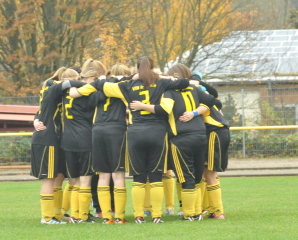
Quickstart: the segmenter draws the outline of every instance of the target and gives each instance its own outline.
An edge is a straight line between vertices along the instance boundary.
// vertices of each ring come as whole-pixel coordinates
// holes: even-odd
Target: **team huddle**
[[[96,197],[100,206],[100,214],[105,224],[126,224],[125,215],[126,197],[125,172],[133,177],[132,195],[135,223],[146,223],[145,216],[152,215],[152,223],[163,223],[163,197],[166,201],[166,215],[174,215],[174,172],[177,179],[176,185],[180,207],[178,214],[182,216],[181,221],[201,221],[205,217],[224,220],[220,183],[216,172],[224,172],[228,163],[228,148],[230,141],[229,126],[221,111],[222,105],[218,98],[217,90],[203,81],[201,75],[193,73],[183,64],[174,64],[165,75],[158,73],[154,68],[153,61],[148,57],[142,57],[138,60],[137,67],[131,69],[123,65],[115,64],[110,71],[99,61],[90,59],[85,62],[81,69],[62,67],[50,78],[44,82],[40,94],[40,108],[34,119],[35,130],[32,137],[31,154],[31,174],[42,181],[40,195],[42,224],[64,224],[66,219],[69,223],[95,223],[89,212],[91,197],[91,182],[94,176],[98,177]],[[62,192],[62,184],[66,177],[70,181]]]

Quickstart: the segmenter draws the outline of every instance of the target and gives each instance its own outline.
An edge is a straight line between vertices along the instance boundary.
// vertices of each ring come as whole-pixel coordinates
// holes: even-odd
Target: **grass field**
[[[298,239],[298,177],[259,177],[257,178],[221,178],[221,185],[223,192],[223,201],[227,219],[223,220],[208,219],[201,222],[185,222],[175,221],[179,216],[164,216],[165,224],[154,224],[150,222],[150,218],[147,217],[148,222],[144,224],[134,224],[130,190],[132,181],[127,180],[128,190],[128,202],[126,210],[126,218],[130,223],[125,225],[83,224],[47,225],[40,224],[40,209],[39,196],[40,182],[0,182],[0,239],[62,239],[108,239],[204,239],[264,239],[268,240],[275,239]]]

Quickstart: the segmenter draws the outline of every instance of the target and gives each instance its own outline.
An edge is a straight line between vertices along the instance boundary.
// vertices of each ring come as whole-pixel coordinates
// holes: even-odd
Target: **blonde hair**
[[[173,76],[177,78],[184,78],[188,79],[191,78],[192,74],[191,70],[189,68],[182,64],[179,63],[174,65],[168,70],[167,74],[171,76]]]
[[[134,67],[130,67],[131,74],[136,74],[137,72],[137,67],[136,66]]]
[[[99,75],[95,68],[88,67],[90,68],[86,68],[82,71],[81,76],[82,79],[93,77],[98,78],[99,76]]]
[[[102,75],[106,75],[107,70],[105,66],[102,62],[101,62],[97,60],[89,59],[83,64],[82,69],[82,71],[87,68],[92,68],[96,69],[96,72],[97,70],[99,76]]]
[[[64,71],[63,72],[61,76],[61,80],[79,80],[80,76],[78,72],[72,69],[69,68]]]
[[[64,67],[61,67],[53,74],[55,75],[53,75],[42,83],[42,88],[45,88],[47,85],[47,81],[50,80],[59,80],[57,81],[61,80],[62,73],[68,68]]]
[[[125,76],[125,75],[129,76],[131,75],[131,71],[130,70],[127,66],[120,64],[116,64],[112,67],[111,71],[111,75],[120,76]]]

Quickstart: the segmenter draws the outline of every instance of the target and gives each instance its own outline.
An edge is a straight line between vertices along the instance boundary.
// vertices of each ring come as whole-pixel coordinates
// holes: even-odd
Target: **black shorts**
[[[126,139],[126,133],[127,127],[125,124],[113,123],[105,123],[103,124],[97,124],[93,126],[92,131],[92,167],[94,171],[102,172],[107,173],[112,173],[118,171],[125,171],[125,161]]]
[[[202,134],[194,134],[184,134],[171,138],[170,141],[171,155],[169,159],[173,161],[174,171],[177,178],[180,183],[187,182],[186,180],[195,179],[196,184],[200,182],[203,174],[204,168],[204,162],[205,156],[207,149],[207,136]]]
[[[221,128],[208,134],[208,149],[207,153],[205,157],[205,166],[209,171],[223,172],[226,170],[228,163],[228,149],[230,142],[230,134],[229,129],[225,128]]]
[[[129,173],[131,176],[134,175],[146,174],[150,172],[161,173],[161,174],[166,172],[167,168],[166,162],[168,150],[167,131],[166,126],[161,123],[147,123],[145,124],[134,124],[128,127],[127,134],[127,142],[128,146],[127,159],[126,159],[129,163]]]
[[[61,147],[59,150],[59,168],[58,173],[62,173],[66,179],[68,177],[67,174],[66,166],[65,153],[63,149]]]
[[[81,176],[88,176],[92,175],[93,172],[91,166],[91,153],[90,151],[80,152],[69,151],[65,151],[66,163],[67,174],[69,178],[77,178]]]
[[[60,147],[54,146],[48,146],[36,144],[32,144],[31,147],[31,175],[39,179],[50,178],[55,178],[59,172],[59,153]]]

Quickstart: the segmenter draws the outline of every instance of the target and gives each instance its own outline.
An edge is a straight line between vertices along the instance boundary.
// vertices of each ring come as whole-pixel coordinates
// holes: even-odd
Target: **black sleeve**
[[[99,91],[103,92],[103,89],[104,83],[108,82],[108,79],[105,79],[101,80],[96,80],[93,82],[89,84]]]
[[[162,80],[167,84],[165,88],[165,90],[176,89],[183,89],[189,86],[189,80],[187,79],[179,79],[175,81],[173,81],[169,79],[160,79]]]
[[[215,104],[214,104],[218,109],[219,110],[223,109],[222,108],[222,104],[220,100],[216,99],[215,100]]]
[[[47,79],[46,86],[50,86],[53,85],[55,80],[51,79],[49,79],[48,81]]]
[[[215,101],[215,100],[214,96],[210,95],[211,94],[207,94],[200,89],[199,88],[195,87],[196,91],[198,92],[200,104],[203,104],[210,108],[214,105]]]
[[[76,87],[77,88],[81,87],[87,83],[73,80],[69,80],[69,82],[71,86],[72,87]]]
[[[89,95],[88,100],[88,104],[92,107],[96,107],[99,101],[100,102],[105,101],[107,98],[102,92],[98,91],[96,92],[94,92]]]
[[[200,85],[204,86],[209,93],[210,94],[214,96],[214,98],[218,98],[218,94],[217,90],[208,84],[204,82],[201,80],[200,81]]]
[[[166,117],[168,116],[168,114],[160,105],[156,105],[154,106],[155,114],[158,115]]]

